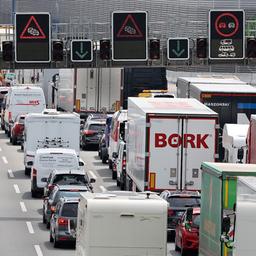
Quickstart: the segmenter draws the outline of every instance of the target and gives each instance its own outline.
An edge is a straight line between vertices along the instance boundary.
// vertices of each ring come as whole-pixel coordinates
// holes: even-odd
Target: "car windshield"
[[[89,130],[100,131],[104,131],[105,127],[105,124],[92,124],[89,126]]]
[[[195,227],[199,227],[200,225],[200,215],[199,214],[195,214],[194,216],[193,214],[192,226]]]
[[[78,203],[65,203],[62,208],[61,216],[62,215],[64,217],[77,217],[78,205]]]
[[[53,181],[54,184],[63,185],[84,185],[88,183],[88,181],[85,176],[86,175],[70,174],[58,174],[60,175],[56,175]]]
[[[200,206],[200,203],[201,201],[199,197],[170,197],[167,199],[169,203],[170,208],[171,207],[182,207],[180,208],[187,207]]]
[[[53,205],[55,204],[56,206],[56,204],[60,199],[62,197],[80,197],[80,192],[78,191],[63,191],[59,190],[56,194],[53,201]]]

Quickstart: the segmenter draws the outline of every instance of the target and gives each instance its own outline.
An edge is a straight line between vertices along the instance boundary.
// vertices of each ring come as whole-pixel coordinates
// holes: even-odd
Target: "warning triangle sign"
[[[117,34],[117,37],[122,38],[139,38],[143,37],[143,35],[139,27],[131,14],[128,14],[123,24],[119,30]]]
[[[33,16],[31,16],[26,25],[23,31],[20,36],[20,39],[46,39],[46,36],[42,29],[38,23],[35,17]]]

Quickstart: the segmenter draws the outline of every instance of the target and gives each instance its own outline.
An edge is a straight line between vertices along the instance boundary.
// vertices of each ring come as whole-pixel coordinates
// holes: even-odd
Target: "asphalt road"
[[[9,138],[5,135],[3,131],[0,131],[0,205],[0,239],[1,251],[0,255],[9,256],[75,256],[75,248],[69,245],[64,248],[59,249],[53,248],[53,246],[49,241],[49,231],[42,222],[42,199],[32,199],[30,192],[30,179],[24,175],[23,155],[23,151],[20,150],[20,146],[14,146],[9,143]],[[94,192],[103,192],[107,190],[119,190],[112,178],[107,165],[101,163],[97,155],[97,151],[81,151],[81,157],[86,163],[85,167],[91,177],[96,177],[97,181],[94,185]],[[168,243],[168,256],[181,255],[175,251],[173,243]]]

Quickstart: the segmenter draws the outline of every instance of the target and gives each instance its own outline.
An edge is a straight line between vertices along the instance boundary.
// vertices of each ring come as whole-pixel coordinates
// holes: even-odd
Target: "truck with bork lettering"
[[[128,98],[128,125],[126,151],[126,189],[134,191],[145,191],[147,190],[159,192],[165,190],[188,190],[195,191],[201,189],[201,179],[200,166],[203,161],[215,161],[218,157],[217,151],[218,131],[218,114],[198,101],[194,99],[144,98],[137,98]]]

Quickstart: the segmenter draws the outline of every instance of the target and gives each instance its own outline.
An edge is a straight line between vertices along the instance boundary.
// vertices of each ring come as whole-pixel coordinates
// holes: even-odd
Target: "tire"
[[[181,243],[181,249],[180,247],[181,256],[186,256],[187,255],[187,251],[185,250],[184,249],[182,244],[182,240]]]
[[[116,183],[117,187],[119,187],[121,183],[120,184],[120,180],[116,179]]]
[[[99,147],[98,151],[98,155],[101,160],[102,158],[101,147],[100,149]]]
[[[37,198],[37,194],[35,190],[31,189],[31,194],[32,198]]]
[[[52,243],[54,242],[54,238],[53,240],[51,229],[50,232],[49,240],[51,244]]]
[[[112,170],[113,166],[112,165],[112,161],[113,160],[109,159],[108,160],[109,169]]]
[[[177,245],[176,240],[176,236],[175,239],[175,251],[180,251],[180,249]]]
[[[21,149],[23,152],[24,148],[23,143],[21,146]]]
[[[12,138],[12,143],[13,145],[17,145],[17,138],[15,137]]]
[[[10,140],[9,138],[10,143],[14,144],[13,143],[13,140],[11,136],[10,135]]]
[[[115,180],[117,179],[117,175],[116,171],[113,171],[112,169],[112,179]]]
[[[11,136],[10,129],[7,133],[8,137],[10,137]]]
[[[60,242],[56,240],[56,236],[55,234],[53,241],[54,248],[59,248],[60,246]]]
[[[46,228],[49,229],[50,229],[50,222],[46,220]]]
[[[126,175],[122,173],[121,172],[120,179],[120,190],[123,190],[121,191],[125,190],[126,186]]]
[[[106,156],[102,156],[102,163],[106,164],[108,159]]]
[[[25,175],[28,176],[30,175],[31,171],[31,169],[26,167],[25,168]]]
[[[46,220],[44,212],[43,215],[43,223],[46,224]]]

